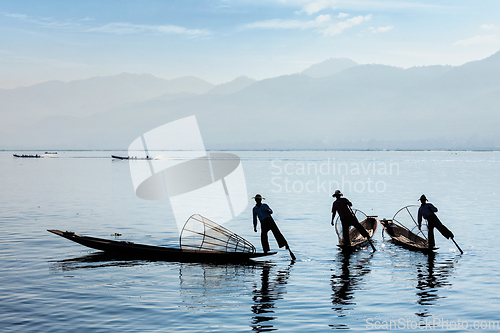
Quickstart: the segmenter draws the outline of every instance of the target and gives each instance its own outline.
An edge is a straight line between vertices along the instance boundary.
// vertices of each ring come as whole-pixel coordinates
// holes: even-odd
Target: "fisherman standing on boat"
[[[433,204],[426,202],[428,201],[425,195],[423,193],[420,199],[421,205],[418,211],[418,227],[420,231],[423,217],[427,221],[428,235],[428,245],[430,250],[433,250],[435,246],[434,228],[437,228],[444,237],[448,239],[451,238],[453,239],[454,237],[453,233],[445,226],[441,222],[435,214],[438,210]]]
[[[342,197],[343,195],[340,190],[336,190],[332,197],[335,197],[337,199],[333,202],[332,209],[332,218],[331,225],[334,226],[334,219],[337,212],[338,212],[342,225],[342,230],[344,242],[344,246],[350,246],[349,228],[352,226],[358,230],[362,236],[366,237],[373,250],[376,251],[374,246],[367,231],[359,222],[356,217],[351,208],[352,204],[347,198]]]
[[[256,202],[256,204],[253,209],[253,221],[254,231],[257,232],[257,217],[260,221],[261,227],[261,241],[264,253],[270,252],[270,248],[268,240],[268,232],[271,230],[280,248],[285,246],[288,251],[289,247],[287,242],[273,219],[271,215],[273,212],[271,208],[266,204],[262,203],[263,198],[260,194],[256,194],[254,198]]]

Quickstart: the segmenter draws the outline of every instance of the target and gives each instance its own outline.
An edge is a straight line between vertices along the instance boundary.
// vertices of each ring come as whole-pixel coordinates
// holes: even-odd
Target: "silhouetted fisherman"
[[[271,215],[273,212],[271,208],[266,204],[262,203],[263,198],[260,194],[256,194],[254,198],[256,202],[256,204],[253,209],[253,221],[254,231],[257,232],[257,216],[260,221],[261,227],[261,242],[264,253],[270,252],[270,248],[268,240],[268,232],[271,230],[280,248],[285,246],[288,251],[289,247],[287,242],[273,219]]]
[[[427,220],[428,236],[428,245],[431,250],[435,248],[434,228],[438,229],[443,236],[448,239],[451,238],[453,239],[454,237],[453,233],[445,226],[441,222],[435,214],[439,210],[432,204],[426,202],[428,201],[424,193],[420,198],[421,205],[418,211],[418,226],[419,230],[421,229],[422,217]]]
[[[332,197],[335,197],[337,199],[333,202],[332,209],[332,218],[331,225],[334,226],[334,219],[337,212],[339,214],[342,225],[342,230],[344,243],[343,245],[347,247],[350,246],[349,228],[352,226],[356,228],[360,233],[360,234],[366,238],[374,251],[377,251],[373,244],[368,233],[364,227],[360,224],[356,217],[351,208],[352,204],[347,198],[342,197],[343,195],[340,190],[336,190]]]

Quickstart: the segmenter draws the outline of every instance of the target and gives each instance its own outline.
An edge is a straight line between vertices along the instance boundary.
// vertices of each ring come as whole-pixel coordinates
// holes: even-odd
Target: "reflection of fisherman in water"
[[[364,252],[351,253],[339,252],[335,263],[337,264],[335,270],[331,277],[332,295],[332,299],[333,309],[339,314],[338,317],[342,317],[346,316],[345,312],[353,309],[356,304],[354,301],[354,292],[360,289],[363,282],[363,277],[371,271],[369,264],[370,259],[373,257],[373,251],[363,258]],[[335,325],[329,325],[333,328],[345,329],[347,326],[343,324],[339,324]],[[335,271],[340,271],[337,274]]]
[[[454,237],[453,233],[445,226],[441,222],[435,214],[438,210],[435,206],[430,203],[427,203],[427,199],[425,195],[422,195],[419,200],[421,201],[421,205],[418,211],[418,226],[419,230],[421,229],[422,217],[427,220],[428,234],[428,245],[431,250],[435,248],[434,228],[438,229],[443,236],[448,239]]]
[[[251,326],[254,331],[261,332],[274,330],[272,323],[264,324],[277,318],[271,314],[274,314],[276,306],[275,302],[283,297],[286,292],[285,286],[289,277],[291,268],[294,263],[294,260],[285,268],[278,270],[274,279],[273,276],[272,271],[275,267],[266,263],[262,266],[261,281],[261,287],[259,290],[256,286],[253,291],[254,296],[253,297],[254,305],[252,305],[252,312],[255,314],[252,319],[252,324]]]
[[[430,312],[429,307],[435,305],[436,305],[438,298],[444,298],[443,296],[439,297],[438,294],[438,288],[452,286],[448,279],[453,272],[454,267],[454,263],[453,259],[449,259],[436,263],[435,257],[436,253],[430,252],[427,257],[427,260],[417,264],[417,284],[416,288],[418,291],[416,292],[418,304],[424,307],[421,311],[415,314],[420,317],[430,317]]]

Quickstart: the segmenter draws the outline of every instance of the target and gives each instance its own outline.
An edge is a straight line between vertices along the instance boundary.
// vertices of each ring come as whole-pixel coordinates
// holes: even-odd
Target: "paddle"
[[[293,261],[297,260],[296,259],[295,255],[293,253],[287,245],[289,252],[290,256]]]
[[[461,248],[459,246],[454,239],[455,238],[451,238],[454,243],[462,255],[463,253],[463,252]]]

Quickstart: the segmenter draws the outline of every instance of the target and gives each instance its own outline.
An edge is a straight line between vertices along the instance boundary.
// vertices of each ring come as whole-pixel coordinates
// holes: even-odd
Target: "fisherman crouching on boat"
[[[340,190],[336,190],[332,197],[335,197],[337,199],[333,202],[332,209],[332,218],[331,225],[334,226],[334,219],[338,211],[342,225],[342,229],[344,244],[345,247],[349,247],[351,243],[350,242],[349,231],[350,225],[354,227],[359,231],[362,236],[367,238],[369,243],[374,251],[376,250],[372,242],[368,233],[364,227],[360,224],[356,217],[351,208],[352,204],[347,198],[342,197],[343,195]]]
[[[433,204],[426,202],[428,201],[424,193],[420,198],[421,205],[418,211],[418,227],[421,231],[422,217],[427,221],[428,235],[428,245],[430,250],[434,249],[435,247],[434,228],[438,229],[443,236],[448,239],[451,238],[453,239],[454,237],[453,233],[445,226],[441,222],[435,214],[438,210]]]
[[[262,246],[264,253],[270,252],[270,248],[268,240],[268,232],[271,230],[278,244],[279,248],[281,248],[285,246],[288,251],[289,249],[288,244],[272,217],[271,215],[273,212],[271,208],[266,204],[262,203],[263,198],[260,194],[256,194],[254,198],[256,202],[256,204],[253,209],[253,221],[254,231],[257,232],[257,218],[259,219],[261,226],[261,240]]]

